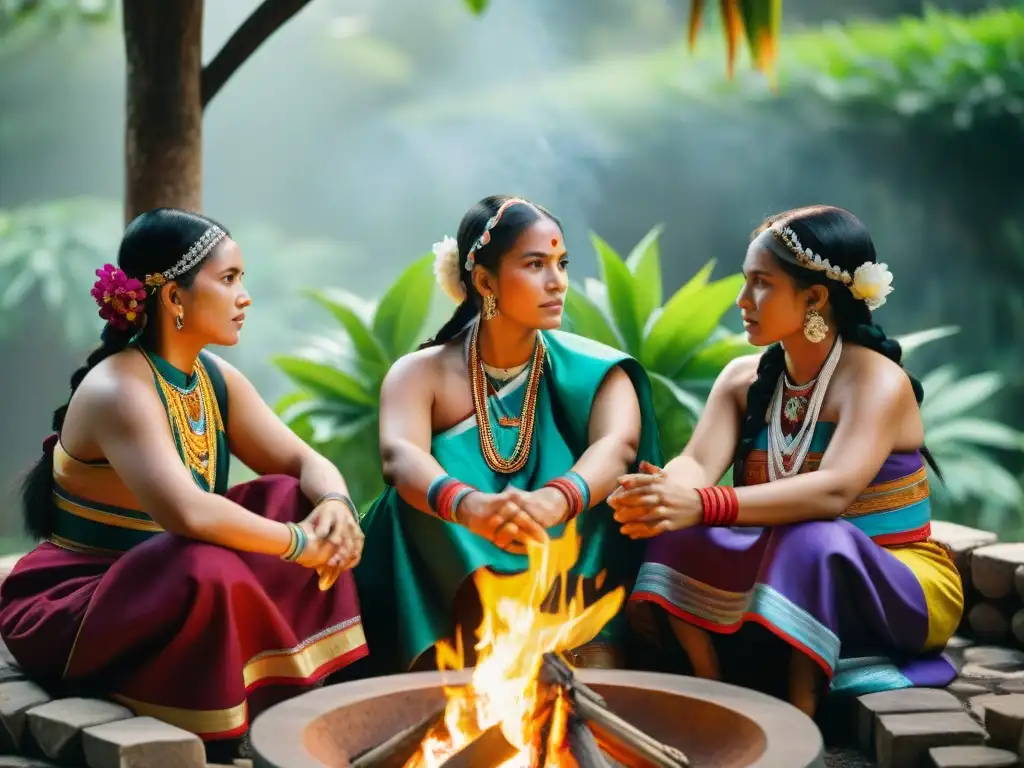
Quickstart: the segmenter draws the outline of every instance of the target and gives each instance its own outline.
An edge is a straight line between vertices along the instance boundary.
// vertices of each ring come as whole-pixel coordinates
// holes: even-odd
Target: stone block
[[[1018,757],[1015,753],[985,746],[949,746],[934,748],[929,751],[932,768],[1017,768],[1020,764]]]
[[[1024,671],[1024,651],[1013,648],[987,645],[978,645],[963,650],[963,657],[966,664],[976,664],[989,669],[1006,672]]]
[[[959,671],[965,662],[964,658],[964,654],[967,649],[974,646],[974,641],[961,635],[954,635],[947,643],[945,651]]]
[[[50,701],[50,697],[45,690],[33,682],[23,680],[0,683],[0,722],[4,726],[0,731],[0,753],[16,753],[21,751],[26,730],[26,717],[27,711]]]
[[[971,697],[968,701],[968,708],[971,714],[977,718],[980,722],[984,722],[985,716],[985,711],[990,703],[1007,695],[997,692]]]
[[[879,717],[885,715],[938,712],[963,712],[962,703],[951,693],[941,689],[919,688],[907,688],[867,694],[858,698],[857,728],[858,732],[858,743],[863,752],[870,754],[875,741],[876,725]]]
[[[981,681],[971,681],[958,678],[945,689],[962,701],[992,692],[991,684],[982,683]]]
[[[982,727],[963,710],[955,712],[938,712],[880,715],[876,725],[876,758],[879,768],[909,768],[920,765],[924,762],[930,749],[936,747],[962,745],[982,745],[987,735]]]
[[[1021,738],[1024,733],[1024,694],[1008,694],[996,698],[986,703],[984,707],[984,725],[989,734],[990,744],[995,747],[1016,750],[1021,742]]]
[[[205,749],[199,736],[150,717],[137,717],[91,727],[82,731],[82,741],[86,762],[89,768],[195,768],[206,768]]]
[[[1008,596],[1015,591],[1015,573],[1018,566],[1024,565],[1024,543],[1015,542],[984,546],[973,550],[970,560],[972,584],[977,591],[986,598],[997,600]]]
[[[1024,671],[1006,671],[985,667],[975,664],[965,664],[961,670],[959,678],[963,680],[984,684],[988,683],[994,685],[1009,681],[1024,680]]]
[[[71,698],[52,701],[28,711],[27,716],[29,732],[45,756],[58,761],[80,764],[84,761],[81,733],[84,729],[106,723],[133,718],[133,713],[125,707],[109,701],[78,698]]]
[[[989,602],[981,602],[971,607],[967,612],[967,623],[977,639],[982,642],[989,643],[1003,643],[1009,640],[1011,627],[1009,612],[1002,606]]]
[[[998,692],[1005,694],[1024,694],[1024,680],[1008,680],[999,683],[997,687]]]
[[[969,578],[971,553],[976,548],[995,544],[998,540],[998,536],[994,533],[973,528],[945,521],[933,520],[931,524],[931,535],[932,539],[948,548],[951,552],[962,577]]]
[[[56,764],[43,759],[9,755],[0,755],[0,768],[57,768]]]

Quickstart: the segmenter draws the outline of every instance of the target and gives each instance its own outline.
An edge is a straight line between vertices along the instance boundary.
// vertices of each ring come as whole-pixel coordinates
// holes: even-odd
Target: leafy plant
[[[625,260],[597,235],[591,235],[598,258],[601,280],[588,279],[582,286],[571,285],[566,301],[567,329],[625,351],[640,361],[652,379],[657,420],[666,456],[676,455],[688,441],[714,379],[731,359],[754,352],[743,334],[732,333],[721,325],[722,318],[733,305],[744,279],[739,273],[709,282],[715,263],[712,259],[664,304],[659,247],[660,227],[655,227],[635,246]]]
[[[276,407],[282,419],[301,437],[338,466],[345,475],[357,505],[364,508],[382,489],[378,434],[379,392],[384,376],[396,360],[416,347],[424,338],[423,328],[429,313],[435,285],[432,275],[433,254],[418,260],[405,270],[375,305],[345,291],[324,289],[310,292],[310,296],[333,316],[341,331],[318,336],[302,354],[275,357],[273,363],[299,387],[299,391],[283,398]]]
[[[1024,492],[1019,481],[1000,462],[994,452],[1024,452],[1024,434],[998,421],[977,415],[976,411],[1000,392],[1006,383],[1001,373],[991,371],[960,377],[954,364],[945,364],[920,377],[925,395],[921,408],[926,443],[940,467],[944,481],[932,483],[937,506],[947,515],[972,509],[972,519],[965,521],[992,530],[1002,529],[1009,515],[1024,508]],[[957,333],[959,329],[951,326],[921,332],[899,339],[908,354],[923,345]]]
[[[95,278],[94,271],[107,261],[115,261],[117,244],[122,229],[120,207],[111,201],[87,198],[54,201],[0,210],[0,339],[23,330],[26,323],[37,319],[43,314],[60,320],[67,340],[73,345],[88,345],[95,342],[101,326],[89,288]],[[42,312],[33,311],[37,303]]]

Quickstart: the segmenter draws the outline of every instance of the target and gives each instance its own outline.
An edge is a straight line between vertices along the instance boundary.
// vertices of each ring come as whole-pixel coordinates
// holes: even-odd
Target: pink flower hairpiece
[[[109,263],[95,272],[98,278],[90,292],[100,308],[99,315],[110,325],[121,330],[127,330],[131,326],[142,326],[145,319],[144,303],[147,297],[147,290],[145,285],[137,279],[128,277],[122,270]]]

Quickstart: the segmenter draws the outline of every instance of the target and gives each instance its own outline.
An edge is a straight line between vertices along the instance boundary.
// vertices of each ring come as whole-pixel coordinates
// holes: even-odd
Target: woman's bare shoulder
[[[463,354],[461,342],[454,341],[443,345],[433,346],[411,352],[399,358],[391,367],[385,377],[385,386],[401,386],[412,384],[422,387],[426,384],[433,386],[440,384],[446,375],[457,367],[463,365]]]

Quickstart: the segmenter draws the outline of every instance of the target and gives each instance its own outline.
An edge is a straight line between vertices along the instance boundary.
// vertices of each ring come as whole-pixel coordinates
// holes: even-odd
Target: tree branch
[[[311,0],[265,0],[261,4],[232,35],[213,59],[202,70],[202,105],[204,109],[230,78],[269,37],[308,4]]]

